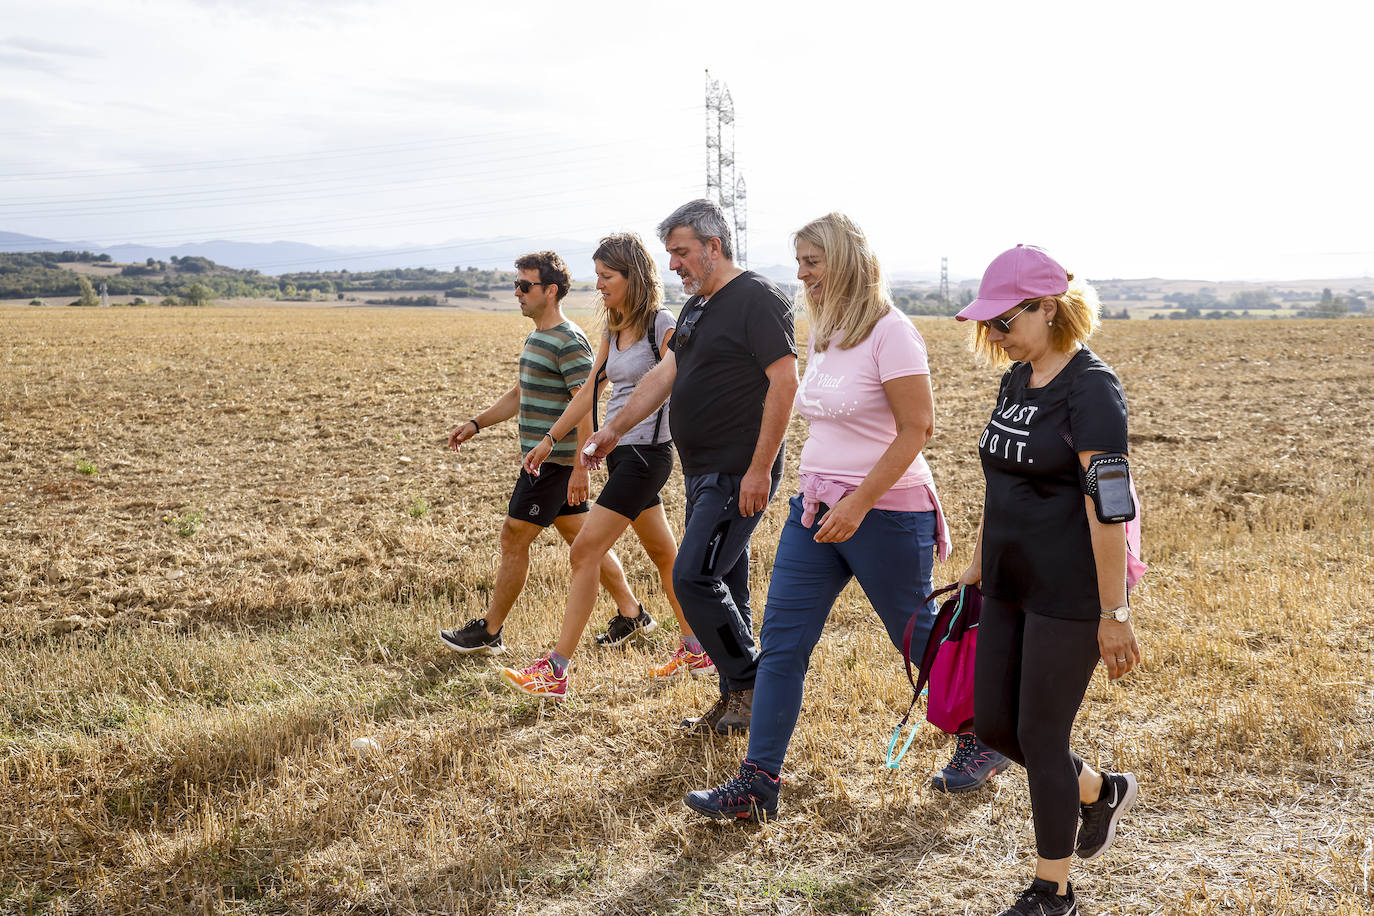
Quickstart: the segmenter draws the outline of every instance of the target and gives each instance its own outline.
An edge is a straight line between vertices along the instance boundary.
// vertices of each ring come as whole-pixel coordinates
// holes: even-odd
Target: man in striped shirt
[[[523,455],[549,433],[578,389],[588,381],[593,353],[585,334],[561,311],[561,301],[570,289],[571,277],[564,260],[553,251],[542,251],[519,257],[514,291],[522,312],[536,326],[526,339],[520,359],[518,382],[486,410],[453,430],[448,446],[455,450],[483,429],[518,415],[520,447]],[[575,441],[556,442],[535,477],[521,469],[501,533],[501,562],[485,616],[458,629],[439,631],[445,644],[458,653],[495,655],[503,653],[502,627],[527,580],[530,546],[541,531],[551,525],[571,545],[588,513],[589,474],[575,456],[592,429],[590,416],[577,427]],[[607,552],[601,563],[601,581],[625,617],[636,617],[640,609],[614,552]]]

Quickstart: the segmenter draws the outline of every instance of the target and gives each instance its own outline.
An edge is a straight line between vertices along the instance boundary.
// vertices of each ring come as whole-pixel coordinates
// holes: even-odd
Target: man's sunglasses
[[[1039,303],[1039,299],[1036,299],[1023,306],[1022,308],[1009,318],[997,318],[986,320],[980,322],[984,327],[994,329],[1004,334],[1011,333],[1011,322],[1015,320],[1019,315],[1028,310],[1034,309]]]
[[[677,325],[674,334],[674,349],[680,349],[685,347],[689,344],[696,327],[704,313],[705,305],[697,305],[690,314]]]
[[[528,293],[532,287],[537,286],[541,287],[549,284],[521,279],[514,280],[514,288],[521,293]]]

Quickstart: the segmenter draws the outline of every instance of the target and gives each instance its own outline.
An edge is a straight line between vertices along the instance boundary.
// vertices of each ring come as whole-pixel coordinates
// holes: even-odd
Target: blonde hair
[[[1021,302],[1017,308],[1030,306],[1030,311],[1038,311],[1047,299],[1056,302],[1056,311],[1050,331],[1050,343],[1055,350],[1062,353],[1070,351],[1076,344],[1084,344],[1100,325],[1100,302],[1095,288],[1086,281],[1074,279],[1073,273],[1068,273],[1069,286],[1066,292],[1057,296],[1039,297]],[[1008,365],[1010,360],[999,346],[989,340],[987,327],[981,322],[974,322],[968,345],[982,363],[997,367]]]
[[[622,274],[628,281],[626,304],[624,311],[607,307],[603,298],[601,305],[602,316],[607,334],[618,333],[622,330],[638,327],[646,337],[653,334],[652,317],[662,306],[664,295],[658,266],[639,235],[632,233],[616,233],[602,239],[592,258],[599,261],[606,267]]]
[[[815,350],[824,351],[831,343],[838,342],[841,349],[849,349],[862,342],[880,319],[893,308],[892,299],[883,278],[880,265],[861,229],[843,213],[832,212],[807,224],[793,234],[794,246],[805,241],[824,252],[825,274],[820,302],[814,301],[809,290],[802,288],[801,297],[809,315]]]

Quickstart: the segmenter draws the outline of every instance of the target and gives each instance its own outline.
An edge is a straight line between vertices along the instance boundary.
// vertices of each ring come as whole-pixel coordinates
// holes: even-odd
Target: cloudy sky
[[[736,103],[736,155],[747,184],[750,261],[756,265],[790,262],[789,233],[810,218],[840,208],[862,224],[891,271],[937,271],[942,254],[956,276],[977,275],[995,253],[1020,241],[1045,245],[1072,270],[1093,277],[1182,276],[1212,279],[1374,275],[1369,99],[1374,76],[1374,5],[1318,0],[1290,5],[1166,0],[1152,4],[984,2],[694,4],[527,2],[513,4],[351,0],[4,0],[0,26],[0,230],[69,240],[166,245],[222,238],[414,249],[416,263],[466,264],[465,239],[594,238],[621,228],[645,233],[676,204],[704,193],[704,69],[726,82]]]

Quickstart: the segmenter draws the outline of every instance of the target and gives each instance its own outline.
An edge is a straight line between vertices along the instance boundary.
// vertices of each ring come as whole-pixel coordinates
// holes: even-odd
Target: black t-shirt
[[[997,405],[978,443],[986,482],[982,557],[983,593],[1022,606],[1027,612],[1068,619],[1095,619],[1101,608],[1087,512],[1078,477],[1078,451],[1127,452],[1127,413],[1125,397],[1116,373],[1087,348],[1082,348],[1047,386],[1030,389],[1031,364],[1014,363],[1001,380]]]
[[[701,297],[692,297],[679,314],[677,330],[671,341],[677,368],[671,394],[670,427],[686,476],[716,473],[743,475],[748,469],[758,442],[765,398],[770,385],[764,370],[779,359],[796,353],[793,306],[771,281],[747,270],[718,290],[703,306]],[[781,447],[772,468],[775,475],[781,474],[783,454]]]

